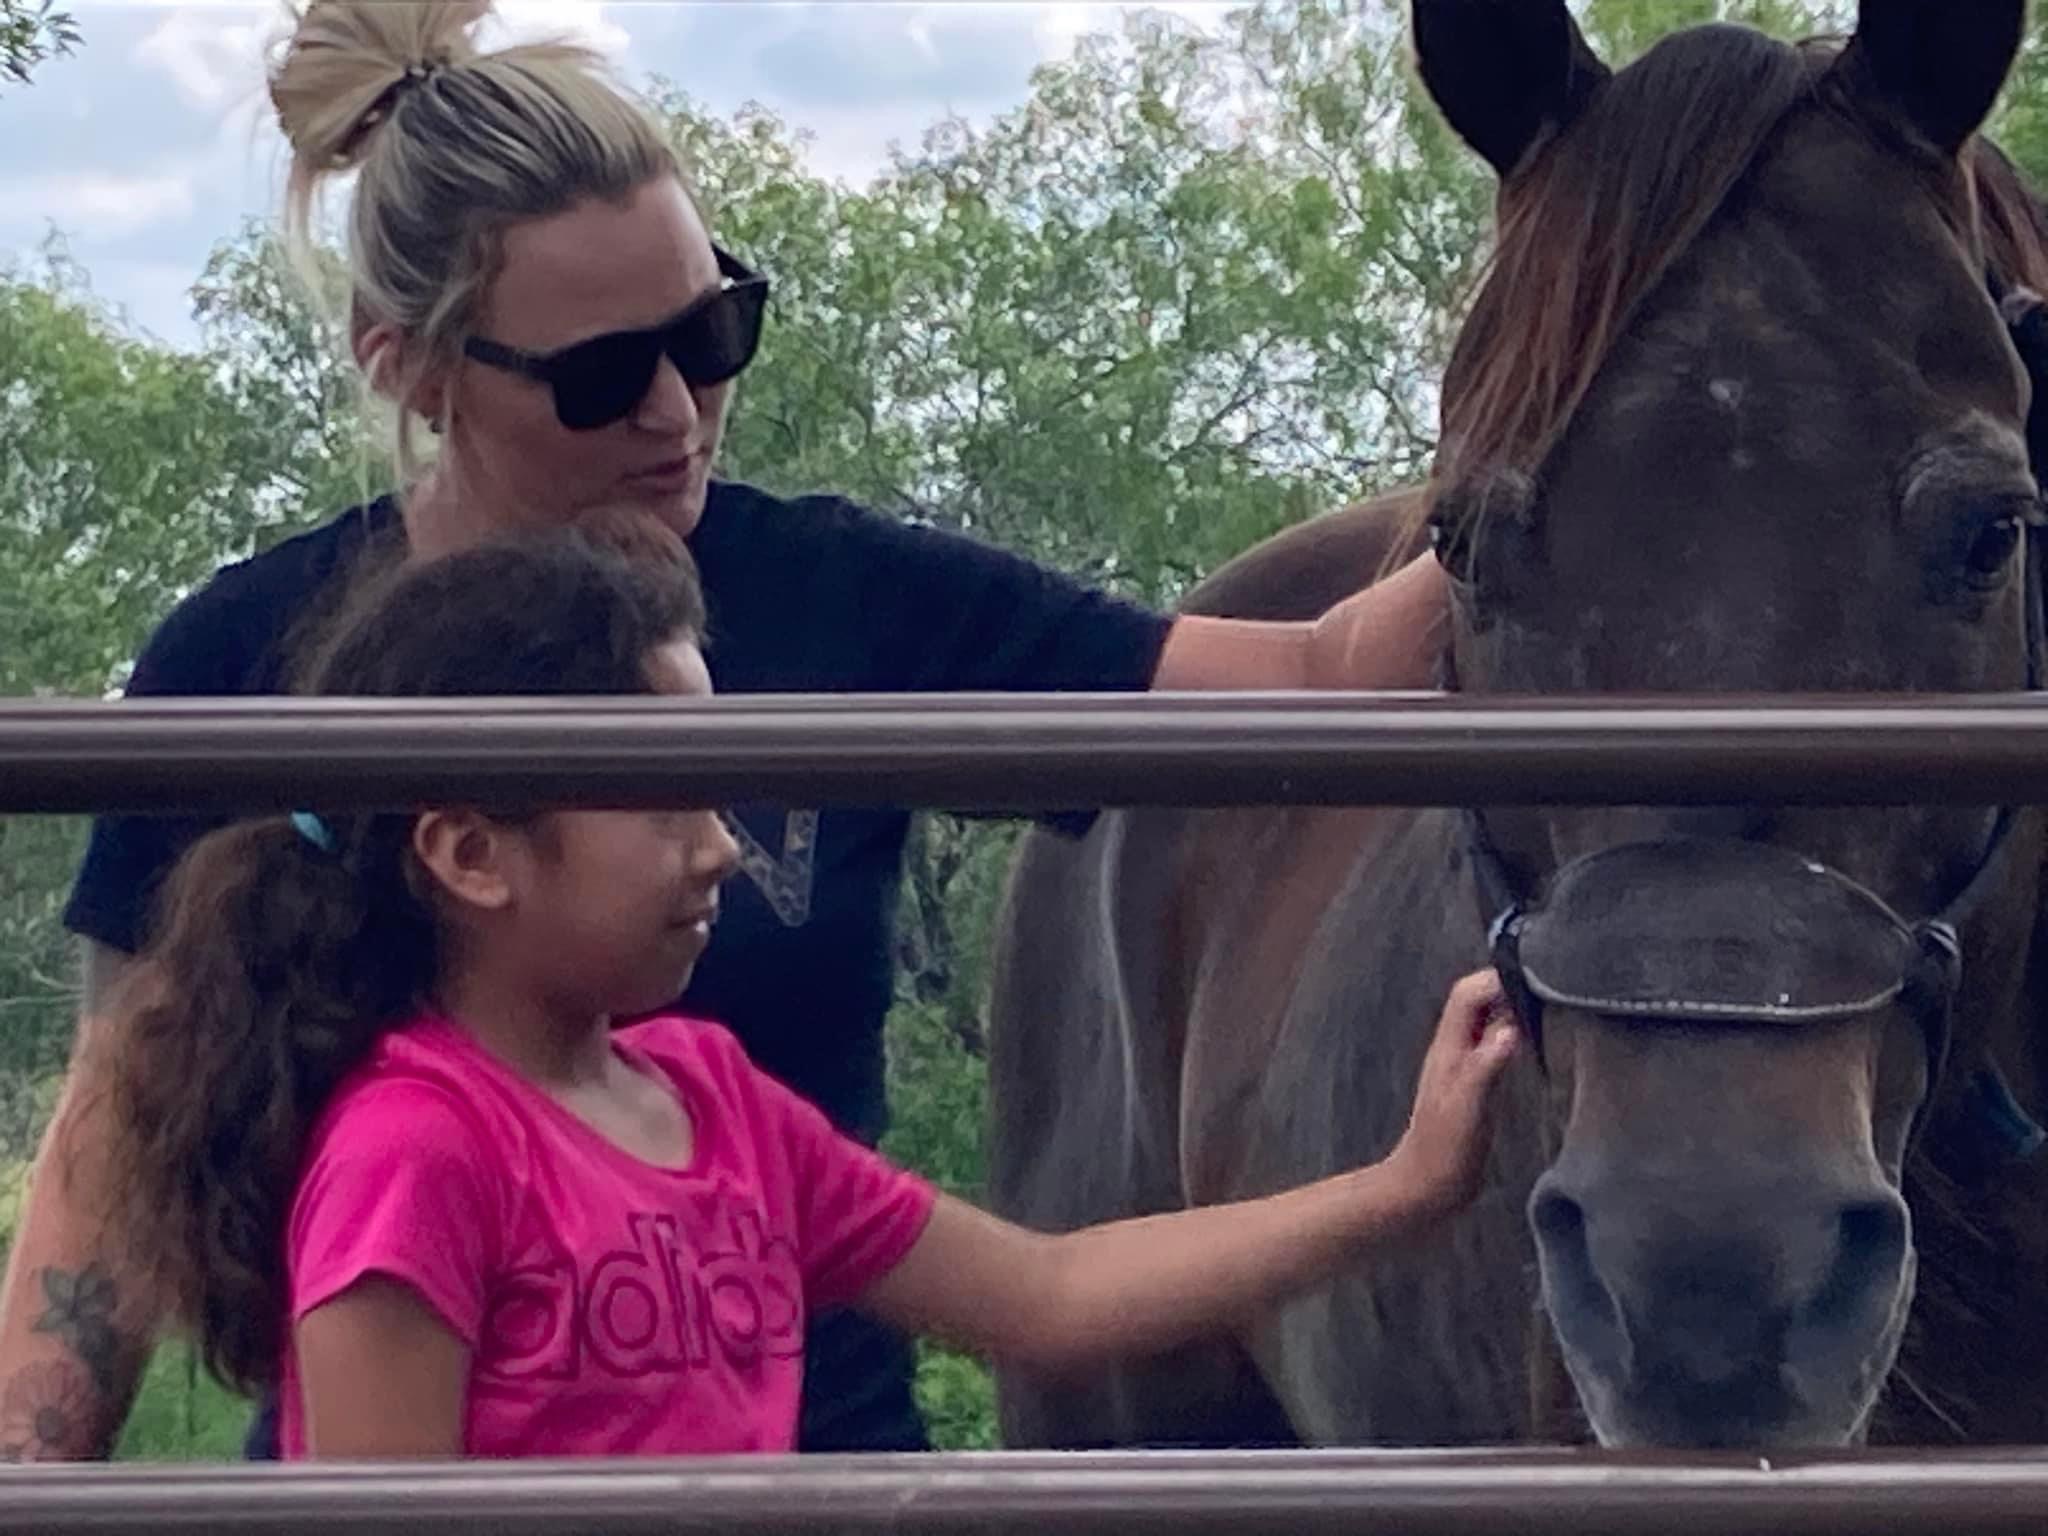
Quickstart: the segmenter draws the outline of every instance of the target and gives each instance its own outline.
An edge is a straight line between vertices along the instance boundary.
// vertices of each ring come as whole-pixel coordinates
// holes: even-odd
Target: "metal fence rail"
[[[741,802],[935,805],[964,810],[1040,810],[1109,805],[1803,802],[1807,804],[2048,803],[2048,695],[1927,698],[1509,700],[1437,695],[742,697],[687,702],[650,699],[387,702],[329,700],[15,701],[0,707],[0,813],[371,806],[447,797],[614,805]]]
[[[187,1530],[409,1536],[420,1530],[498,1536],[717,1532],[721,1536],[840,1532],[940,1536],[1102,1536],[1170,1531],[1173,1536],[1437,1536],[1579,1536],[1750,1533],[1773,1536],[2035,1536],[2048,1527],[2048,1454],[1986,1454],[1937,1459],[1876,1455],[1763,1462],[1755,1458],[1664,1460],[1569,1452],[1485,1454],[1446,1452],[954,1456],[580,1464],[504,1463],[395,1468],[325,1466],[152,1469],[24,1469],[0,1476],[0,1534]]]
[[[0,703],[0,813],[379,806],[437,798],[626,805],[747,800],[1033,810],[1093,805],[1799,802],[1821,804],[2048,803],[2048,697],[1511,700],[1429,696],[837,697],[380,702],[317,700]],[[2035,1536],[2048,1529],[2048,1453],[1654,1459],[1583,1451],[948,1456],[386,1466],[0,1468],[0,1534],[168,1531],[561,1536],[566,1532],[1104,1536],[1108,1533],[1600,1536],[1637,1532]]]

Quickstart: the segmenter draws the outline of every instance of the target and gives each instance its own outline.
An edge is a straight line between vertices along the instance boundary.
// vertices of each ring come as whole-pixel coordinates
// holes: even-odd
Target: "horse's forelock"
[[[1807,97],[1836,54],[1832,46],[1786,44],[1747,28],[1715,25],[1673,34],[1599,89],[1576,122],[1500,191],[1495,250],[1446,372],[1436,479],[1445,483],[1466,467],[1493,464],[1534,470],[1558,440],[1638,306],[1707,227],[1792,107]]]

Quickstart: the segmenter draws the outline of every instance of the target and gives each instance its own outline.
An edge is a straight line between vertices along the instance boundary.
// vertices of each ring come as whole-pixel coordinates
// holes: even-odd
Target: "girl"
[[[680,994],[707,943],[737,848],[713,812],[493,811],[443,805],[405,814],[306,815],[242,823],[201,838],[172,876],[156,935],[130,980],[109,1120],[130,1128],[118,1156],[125,1228],[216,1374],[244,1391],[278,1388],[287,1456],[663,1454],[794,1449],[806,1318],[838,1302],[1026,1366],[1056,1368],[1121,1351],[1157,1351],[1232,1320],[1447,1217],[1474,1189],[1483,1157],[1485,1096],[1515,1043],[1489,979],[1459,985],[1424,1068],[1411,1128],[1384,1162],[1271,1198],[1040,1237],[943,1196],[833,1129],[821,1113],[757,1068],[723,1028],[672,1014],[613,1030]],[[708,694],[700,599],[681,543],[634,557],[561,532],[400,566],[347,609],[313,667],[321,692],[374,695]]]

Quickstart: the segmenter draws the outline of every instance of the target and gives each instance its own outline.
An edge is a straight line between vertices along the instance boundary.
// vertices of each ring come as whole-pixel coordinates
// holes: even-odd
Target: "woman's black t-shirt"
[[[719,692],[1124,691],[1146,688],[1158,661],[1169,621],[970,539],[872,514],[836,497],[778,498],[741,484],[715,482],[691,543],[711,612],[707,658]],[[761,1066],[818,1104],[842,1130],[872,1144],[886,1124],[881,1028],[892,998],[892,933],[909,812],[897,809],[734,807],[744,872],[729,884],[715,938],[681,1003],[731,1026]],[[396,547],[403,534],[395,504],[386,497],[224,570],[166,619],[137,661],[130,695],[246,695],[286,692],[294,641],[326,609],[367,550]],[[895,1337],[844,1314],[814,1326],[806,1372],[804,1449],[907,1448],[922,1441],[908,1393],[908,1353]],[[183,850],[217,820],[121,815],[98,818],[65,918],[73,932],[129,953],[139,947],[154,890]]]

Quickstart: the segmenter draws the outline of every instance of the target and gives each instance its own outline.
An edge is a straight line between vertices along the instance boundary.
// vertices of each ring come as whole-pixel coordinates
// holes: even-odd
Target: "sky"
[[[250,218],[276,215],[284,171],[281,141],[264,95],[262,61],[284,15],[282,0],[62,0],[84,34],[77,54],[43,64],[28,87],[0,85],[0,266],[30,258],[54,230],[89,274],[96,292],[134,327],[181,347],[197,341],[187,294],[213,246]],[[992,0],[498,0],[492,37],[575,35],[599,48],[629,83],[662,76],[722,115],[753,101],[813,134],[812,169],[857,183],[883,165],[892,141],[914,147],[925,128],[950,113],[983,123],[1024,100],[1034,67],[1066,56],[1083,33],[1117,29],[1125,3]],[[1222,0],[1155,0],[1153,6],[1214,26],[1225,14]]]

